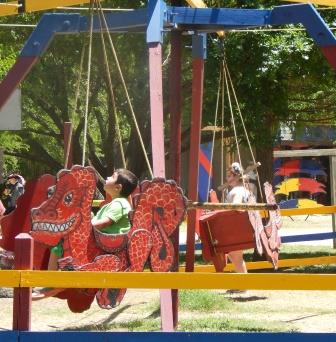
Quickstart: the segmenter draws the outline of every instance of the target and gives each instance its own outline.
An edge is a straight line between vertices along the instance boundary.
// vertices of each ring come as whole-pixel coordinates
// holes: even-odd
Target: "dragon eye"
[[[47,198],[50,198],[55,192],[55,186],[52,186],[48,188],[47,193]]]
[[[66,205],[70,205],[72,201],[73,197],[73,194],[71,193],[67,193],[64,197],[64,202]]]

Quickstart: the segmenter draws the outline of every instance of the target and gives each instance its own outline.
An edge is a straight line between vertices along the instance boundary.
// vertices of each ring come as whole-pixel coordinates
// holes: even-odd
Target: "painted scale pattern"
[[[73,166],[71,170],[62,170],[58,173],[56,184],[50,197],[37,208],[31,209],[32,229],[31,233],[35,240],[53,247],[61,241],[63,242],[64,257],[59,260],[59,268],[65,270],[94,271],[142,271],[148,259],[152,271],[168,271],[172,268],[174,260],[174,249],[169,237],[183,220],[186,210],[186,200],[181,190],[174,182],[159,178],[149,181],[145,181],[140,184],[140,191],[133,199],[134,210],[130,214],[132,226],[126,236],[121,234],[105,234],[91,228],[91,206],[97,182],[95,171],[89,167]],[[125,295],[126,289],[113,289],[79,290],[71,289],[72,293],[76,292],[76,296],[67,296],[68,290],[58,297],[67,299],[71,310],[79,312],[89,308],[95,295],[100,308],[110,308],[119,304]],[[75,305],[81,300],[81,306]],[[82,304],[85,296],[86,304]],[[100,238],[97,244],[96,237]]]

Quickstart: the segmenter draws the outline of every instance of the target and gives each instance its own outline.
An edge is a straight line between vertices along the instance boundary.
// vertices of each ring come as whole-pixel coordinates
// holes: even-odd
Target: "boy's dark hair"
[[[120,194],[123,197],[127,197],[134,191],[138,184],[138,178],[130,171],[126,169],[118,169],[114,171],[117,175],[117,179],[116,184],[121,184],[122,188]]]

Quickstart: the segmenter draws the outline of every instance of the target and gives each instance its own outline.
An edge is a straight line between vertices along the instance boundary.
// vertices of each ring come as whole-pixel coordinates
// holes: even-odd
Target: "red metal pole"
[[[181,182],[181,120],[182,98],[182,70],[181,62],[182,64],[181,51],[181,32],[177,31],[173,31],[171,34],[171,55],[169,75],[170,79],[169,90],[170,125],[170,138],[171,136],[170,145],[170,164],[171,176],[179,186]],[[173,243],[175,255],[173,271],[177,272],[179,265],[179,230],[176,230],[171,237]],[[174,289],[172,292],[173,308],[173,313],[174,327],[176,327],[178,323],[178,290]],[[180,4],[180,1],[173,1],[171,5],[176,5]]]
[[[30,56],[32,57],[20,56],[14,65],[3,80],[0,85],[0,110],[8,100],[14,91],[18,86],[24,79],[31,69],[35,63],[39,60],[39,56]]]
[[[152,149],[153,171],[155,177],[165,177],[165,164],[164,141],[163,109],[162,73],[162,47],[161,43],[151,43],[149,46],[149,71],[150,101],[151,123],[151,141]]]
[[[204,58],[202,50],[201,52],[202,47],[205,43],[204,36],[196,36],[195,43],[193,39],[193,54],[192,71],[193,75],[192,82],[192,107],[190,131],[190,144],[189,165],[188,198],[193,201],[196,201],[198,196],[198,180],[199,158],[200,135],[202,118],[203,91],[204,69]],[[195,231],[200,231],[197,229],[198,223],[199,211],[195,210],[188,210],[187,236],[186,257],[186,271],[190,272],[194,271],[195,237]],[[201,51],[195,55],[194,54],[194,48]]]
[[[163,110],[162,74],[162,48],[161,43],[149,43],[149,75],[150,97],[151,127],[153,169],[154,177],[165,177],[165,165],[164,142]],[[165,290],[161,289],[160,292],[161,316],[162,331],[173,331],[174,329],[173,321],[172,298],[172,290]]]
[[[171,34],[171,54],[170,69],[169,97],[170,119],[171,140],[170,141],[170,160],[171,176],[180,186],[181,180],[181,119],[182,97],[182,68],[181,64],[182,60],[181,55],[181,32],[177,31],[173,31]]]
[[[31,329],[31,288],[26,288],[20,287],[14,289],[13,304],[13,330],[23,331],[27,331]],[[22,233],[17,235],[15,239],[15,269],[20,270],[29,270],[33,269],[33,239],[28,233]]]
[[[64,122],[64,165],[65,169],[70,169],[73,163],[73,157],[72,130],[72,123],[70,122]]]

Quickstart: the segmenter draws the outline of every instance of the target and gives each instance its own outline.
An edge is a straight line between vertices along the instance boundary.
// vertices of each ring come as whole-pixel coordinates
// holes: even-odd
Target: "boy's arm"
[[[93,220],[92,222],[92,226],[97,229],[100,230],[110,225],[114,222],[113,220],[107,217],[102,217],[104,218]]]

